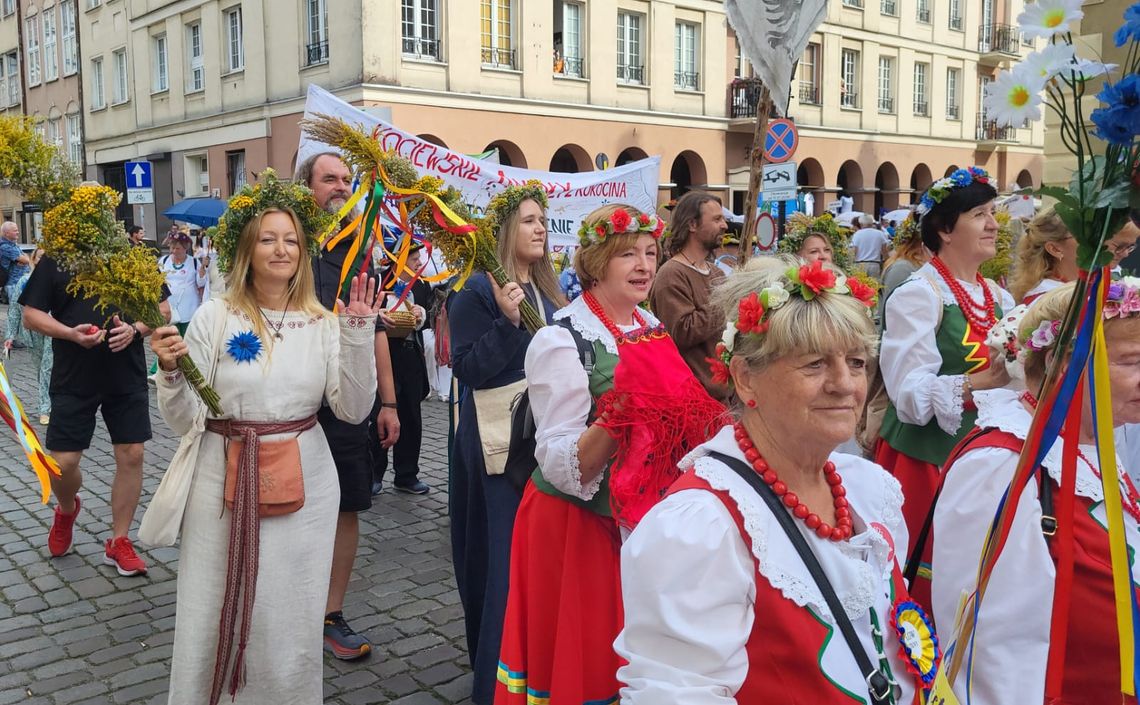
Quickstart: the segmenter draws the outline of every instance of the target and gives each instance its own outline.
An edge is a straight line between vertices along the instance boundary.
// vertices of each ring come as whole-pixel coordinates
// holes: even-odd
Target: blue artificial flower
[[[953,172],[950,177],[953,184],[957,187],[963,187],[969,185],[973,179],[972,174],[968,170],[960,168]]]
[[[1096,97],[1105,105],[1091,112],[1090,118],[1097,128],[1097,135],[1109,142],[1120,145],[1130,145],[1140,131],[1140,75],[1130,74],[1113,84],[1106,84]]]
[[[1115,43],[1117,47],[1122,47],[1130,41],[1140,41],[1140,1],[1124,11],[1124,24],[1118,29],[1114,35]]]
[[[240,363],[249,363],[256,359],[259,355],[262,349],[262,343],[258,336],[251,331],[248,331],[234,334],[227,343],[227,353],[236,361]]]

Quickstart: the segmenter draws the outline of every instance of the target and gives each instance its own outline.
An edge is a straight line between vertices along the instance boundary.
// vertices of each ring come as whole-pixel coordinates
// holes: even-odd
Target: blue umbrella
[[[215,226],[226,209],[226,202],[219,199],[206,197],[185,199],[171,206],[163,214],[173,220],[186,222],[203,227]]]

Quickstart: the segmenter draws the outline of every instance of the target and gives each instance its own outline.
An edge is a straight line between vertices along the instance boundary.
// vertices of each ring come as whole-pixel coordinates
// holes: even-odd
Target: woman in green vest
[[[923,196],[917,208],[923,242],[934,257],[894,291],[886,302],[879,368],[890,400],[875,453],[876,462],[893,473],[901,483],[905,499],[903,510],[912,547],[926,520],[940,480],[940,468],[957,442],[975,425],[974,391],[1005,387],[1010,381],[1004,364],[990,364],[994,354],[985,344],[988,331],[1014,303],[1010,294],[979,274],[979,266],[995,255],[998,226],[994,213],[997,193],[985,171],[977,167],[958,170],[934,183]],[[929,581],[911,587],[912,596],[929,608]],[[928,555],[920,575],[929,579]]]

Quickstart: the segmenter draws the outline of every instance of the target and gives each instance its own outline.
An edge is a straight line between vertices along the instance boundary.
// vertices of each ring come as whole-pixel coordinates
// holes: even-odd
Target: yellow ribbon
[[[347,231],[351,232],[354,228],[350,226],[342,231],[330,241],[330,237],[340,223],[348,216],[363,197],[369,185],[365,179],[357,190],[337,213],[333,222],[319,237],[320,247],[331,251],[345,236]],[[362,216],[353,222],[360,222]]]

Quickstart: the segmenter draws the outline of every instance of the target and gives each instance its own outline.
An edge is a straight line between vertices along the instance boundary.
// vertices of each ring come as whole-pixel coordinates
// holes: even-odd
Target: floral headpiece
[[[493,197],[489,202],[484,212],[486,217],[493,220],[496,228],[507,220],[520,207],[522,202],[526,200],[534,200],[541,206],[544,212],[548,207],[548,197],[542,182],[536,179],[531,179],[522,184],[508,187]]]
[[[778,249],[781,253],[798,256],[804,242],[809,235],[816,234],[825,236],[831,244],[833,262],[837,268],[848,272],[851,267],[848,236],[829,212],[815,218],[803,213],[796,213],[788,219],[785,236],[780,239]]]
[[[665,227],[665,222],[654,214],[639,213],[636,217],[623,207],[619,207],[607,218],[603,218],[596,221],[584,221],[578,232],[579,241],[582,246],[587,246],[593,244],[600,244],[605,241],[607,237],[616,233],[647,233],[656,239],[660,239]]]
[[[729,363],[734,353],[735,344],[738,335],[762,336],[767,333],[772,313],[785,305],[793,295],[809,302],[822,295],[850,295],[868,308],[868,316],[877,304],[878,298],[876,291],[857,279],[848,277],[832,268],[825,268],[820,260],[810,264],[789,268],[785,273],[783,281],[750,294],[737,303],[737,319],[727,321],[722,340],[716,345],[716,357],[707,359],[712,371],[714,382],[724,384],[729,382]]]
[[[895,236],[893,241],[893,245],[896,250],[901,249],[911,242],[915,240],[921,239],[921,231],[919,225],[918,218],[913,211],[897,226]]]
[[[965,187],[975,182],[989,184],[990,176],[981,167],[972,167],[957,169],[949,175],[933,183],[922,197],[916,209],[917,216],[921,218],[931,211],[936,204],[940,203],[954,190]]]
[[[257,215],[271,208],[290,209],[298,218],[305,233],[309,256],[319,256],[319,236],[332,225],[335,217],[318,206],[310,189],[299,183],[279,179],[273,169],[267,169],[259,175],[258,183],[246,185],[229,200],[226,210],[218,224],[207,232],[217,251],[217,261],[219,269],[224,272],[230,272],[242,230]]]

